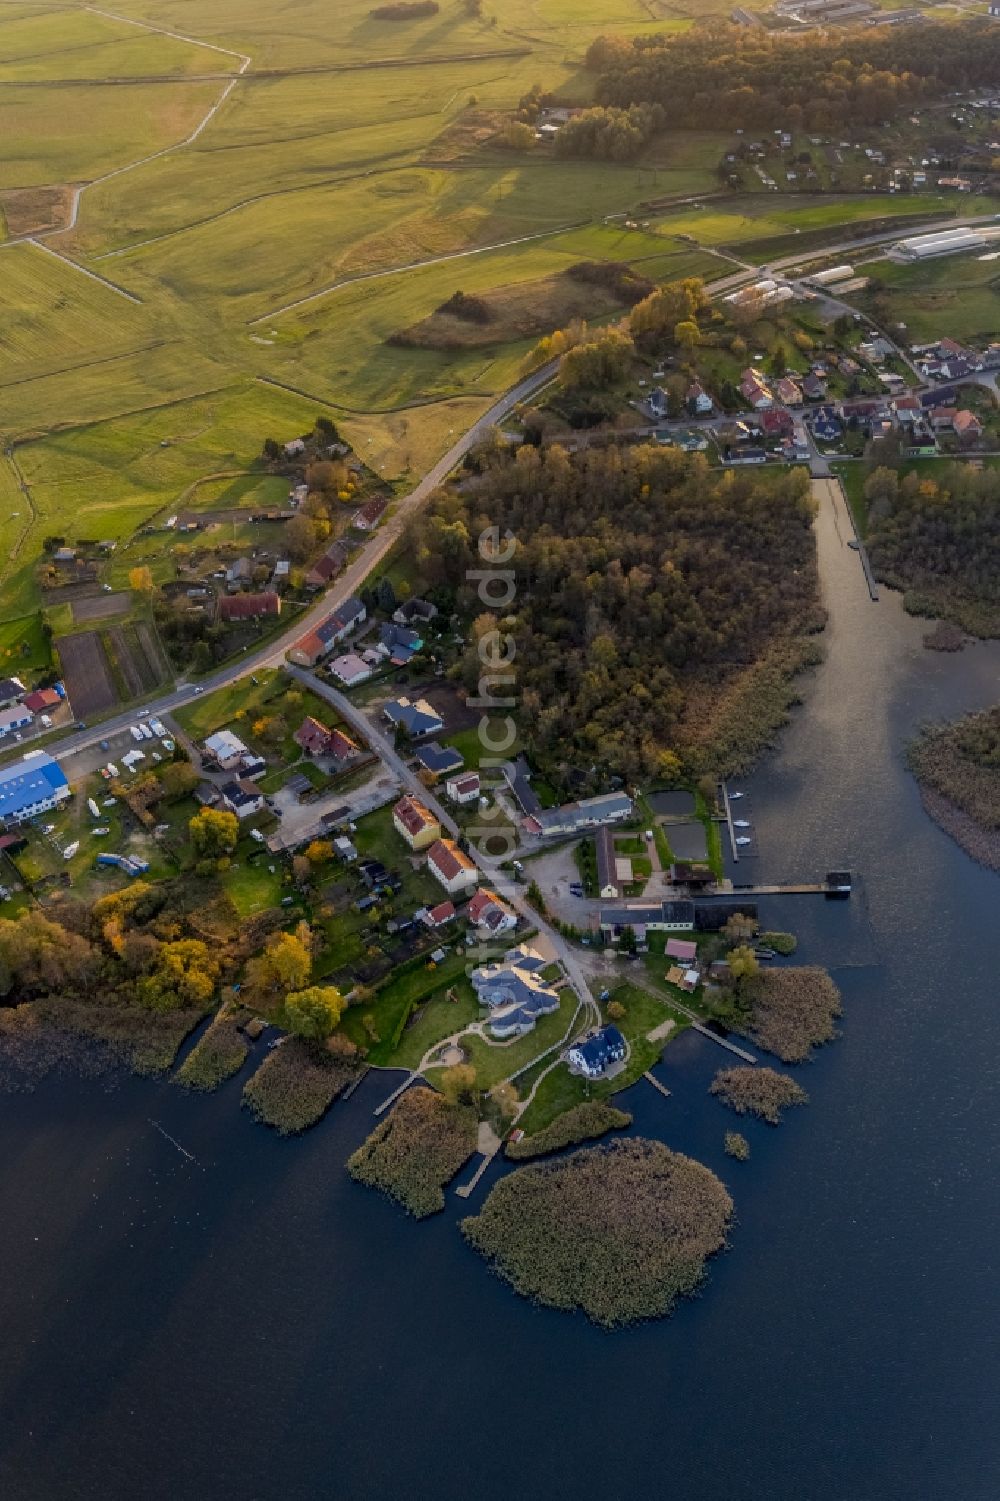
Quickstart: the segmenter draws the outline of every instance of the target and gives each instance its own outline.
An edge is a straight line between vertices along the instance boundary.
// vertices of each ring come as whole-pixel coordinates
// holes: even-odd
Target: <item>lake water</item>
[[[842,1039],[801,1074],[813,1100],[776,1131],[750,1122],[751,1163],[733,1164],[721,1154],[722,1133],[735,1119],[704,1094],[722,1052],[696,1036],[680,1038],[658,1071],[675,1093],[668,1102],[643,1083],[625,1097],[639,1128],[705,1160],[729,1182],[738,1208],[730,1252],[713,1262],[705,1292],[666,1321],[609,1337],[577,1318],[531,1308],[490,1275],[457,1234],[458,1204],[422,1227],[347,1178],[342,1162],[368,1129],[386,1080],[374,1078],[303,1140],[282,1143],[238,1111],[238,1080],[208,1099],[190,1099],[171,1086],[128,1080],[110,1094],[94,1084],[51,1082],[33,1095],[0,1101],[0,1496],[5,1501],[308,1501],[347,1497],[677,1497],[681,1501],[992,1501],[1000,1491],[998,1292],[1000,1092],[996,1059],[1000,932],[997,878],[978,869],[925,818],[899,752],[918,722],[1000,699],[1000,648],[980,646],[957,657],[930,654],[892,596],[871,605],[845,526],[828,505],[817,522],[830,622],[827,661],[805,687],[806,703],[768,764],[747,785],[760,854],[751,870],[765,879],[810,880],[843,863],[862,877],[849,904],[804,897],[769,901],[763,915],[800,932],[803,958],[831,964],[846,997]],[[186,1159],[151,1123],[155,1121],[197,1159]]]

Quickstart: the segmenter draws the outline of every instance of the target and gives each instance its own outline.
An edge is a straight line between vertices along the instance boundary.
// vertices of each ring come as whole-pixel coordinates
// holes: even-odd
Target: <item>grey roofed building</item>
[[[716,932],[721,930],[730,917],[739,914],[756,921],[758,917],[758,906],[754,901],[736,900],[701,902],[694,904],[694,916],[693,927],[700,932]]]
[[[545,835],[573,833],[605,823],[621,821],[631,816],[633,809],[632,799],[624,792],[603,794],[563,805],[558,808],[538,811],[525,821],[529,831]]]
[[[595,833],[595,845],[598,895],[605,899],[616,899],[622,896],[622,883],[618,880],[614,836],[609,826],[605,824],[600,826]]]
[[[695,904],[687,900],[666,900],[657,904],[625,903],[600,909],[599,920],[600,929],[617,936],[628,927],[634,930],[677,931],[690,931],[695,925]]]
[[[0,679],[0,706],[5,706],[14,702],[21,698],[26,692],[24,684],[16,677]]]
[[[542,811],[540,800],[530,784],[531,771],[526,758],[521,754],[512,762],[504,763],[503,774],[511,791],[525,815],[530,817]]]
[[[499,963],[481,966],[473,971],[470,977],[480,1003],[487,1006],[491,1012],[490,1028],[496,1038],[523,1034],[533,1028],[538,1017],[556,1011],[560,1004],[558,991],[540,978],[546,962],[538,953],[524,945],[510,950]]]
[[[438,613],[437,607],[428,601],[414,597],[406,601],[395,610],[392,618],[399,625],[407,626],[417,622],[425,623],[434,619]]]
[[[386,622],[381,625],[377,650],[382,654],[387,656],[394,665],[404,665],[424,647],[423,637],[416,630],[391,622]]]

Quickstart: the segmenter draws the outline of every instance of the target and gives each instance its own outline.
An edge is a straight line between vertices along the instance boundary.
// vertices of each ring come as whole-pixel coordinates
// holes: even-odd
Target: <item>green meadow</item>
[[[11,451],[0,462],[0,617],[27,617],[40,603],[34,570],[45,535],[98,536],[120,542],[106,577],[120,582],[130,559],[152,555],[145,539],[126,547],[136,528],[180,506],[244,506],[275,489],[249,473],[265,436],[286,439],[327,410],[373,468],[401,483],[421,475],[520,373],[531,339],[455,351],[390,346],[390,335],[424,319],[455,292],[524,286],[586,258],[627,261],[652,279],[727,273],[715,246],[925,207],[924,201],[714,198],[709,206],[667,209],[670,202],[719,192],[718,164],[732,140],[723,130],[666,132],[637,164],[556,161],[543,149],[517,154],[484,139],[536,82],[567,104],[590,103],[593,79],[581,67],[586,46],[599,34],[679,29],[728,10],[719,0],[510,0],[503,6],[443,0],[434,16],[399,22],[374,19],[371,0],[298,0],[293,7],[262,0],[128,0],[112,15],[69,1],[43,8],[14,2],[0,9],[0,444]]]
[[[926,342],[946,336],[960,340],[987,337],[995,338],[1000,327],[1000,259],[987,258],[992,252],[985,250],[963,255],[948,256],[913,264],[898,264],[888,261],[873,262],[863,269],[878,285],[877,300],[893,323],[904,323],[913,342]],[[869,305],[873,299],[871,293],[865,295],[864,305]]]

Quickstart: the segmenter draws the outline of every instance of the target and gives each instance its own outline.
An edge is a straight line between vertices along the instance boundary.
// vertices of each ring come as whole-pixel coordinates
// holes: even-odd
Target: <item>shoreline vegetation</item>
[[[926,727],[906,749],[906,762],[917,783],[926,812],[972,859],[989,870],[1000,871],[1000,706],[980,713],[968,715],[954,722]]]
[[[739,1114],[751,1114],[773,1125],[779,1125],[785,1108],[808,1103],[808,1094],[794,1079],[768,1067],[736,1067],[717,1071],[708,1091]]]
[[[731,1012],[723,1018],[731,1027],[786,1063],[802,1062],[809,1058],[813,1049],[835,1039],[838,1034],[834,1021],[842,1015],[840,992],[828,972],[819,966],[798,966],[764,971],[746,979],[734,996]]]
[[[734,1204],[724,1186],[707,1167],[654,1141],[635,1138],[581,1150],[566,1157],[521,1168],[494,1185],[479,1214],[461,1221],[462,1233],[496,1273],[524,1297],[546,1306],[567,1311],[581,1309],[595,1324],[610,1329],[670,1314],[678,1298],[693,1293],[703,1279],[707,1260],[725,1245]]]
[[[243,1008],[225,1002],[214,1019],[189,1053],[173,1078],[173,1082],[188,1088],[201,1091],[210,1091],[240,1070],[249,1055],[249,1042],[240,1027],[253,1015]]]
[[[444,1189],[477,1148],[478,1121],[475,1110],[462,1102],[451,1103],[427,1086],[415,1085],[406,1091],[346,1164],[353,1180],[378,1189],[399,1202],[418,1220],[444,1209]]]
[[[602,1100],[590,1100],[567,1110],[549,1125],[535,1133],[507,1143],[504,1151],[508,1158],[521,1161],[532,1159],[595,1139],[613,1130],[625,1130],[632,1122],[632,1115]]]
[[[258,1121],[275,1129],[282,1135],[298,1134],[319,1121],[336,1098],[348,1088],[357,1076],[359,1066],[354,1055],[335,1052],[300,1037],[289,1036],[286,1041],[271,1049],[264,1061],[247,1082],[243,1090],[243,1102]]]

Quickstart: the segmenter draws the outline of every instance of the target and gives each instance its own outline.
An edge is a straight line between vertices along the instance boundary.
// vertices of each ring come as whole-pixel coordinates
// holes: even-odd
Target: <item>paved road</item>
[[[368,716],[342,693],[310,672],[300,668],[288,667],[289,674],[316,693],[337,710],[346,722],[365,738],[380,758],[399,778],[403,785],[433,811],[452,837],[458,837],[460,830],[451,814],[432,789],[427,787],[401,757],[392,740],[376,726]],[[584,1004],[594,1008],[595,1020],[599,1018],[584,971],[566,940],[529,905],[519,886],[510,882],[500,868],[500,861],[484,853],[473,843],[468,852],[484,876],[495,886],[500,887],[504,898],[528,922],[544,933],[551,943],[573,987]]]
[[[543,387],[555,374],[557,362],[552,362],[531,374],[502,396],[458,439],[414,488],[396,503],[392,516],[372,538],[325,595],[298,617],[290,631],[202,681],[199,691],[210,692],[260,668],[284,665],[285,654],[293,640],[306,633],[358,589],[396,543],[408,521],[476,443],[480,441],[520,403]],[[60,757],[70,757],[121,730],[135,719],[136,707],[105,721],[97,729],[78,732],[52,747]],[[885,242],[899,236],[890,232],[861,240],[847,241],[813,252],[781,258],[760,269],[760,275],[800,261]],[[197,695],[195,686],[187,683],[149,703],[152,712],[162,714],[187,704]],[[753,271],[741,271],[707,284],[707,290],[714,296],[746,281]],[[994,221],[995,215],[949,220],[951,227]],[[922,232],[920,227],[907,226],[910,235]]]
[[[365,580],[396,544],[411,516],[417,512],[475,444],[479,442],[520,403],[552,379],[557,363],[552,362],[525,378],[500,398],[467,430],[408,494],[397,501],[389,520],[375,533],[326,594],[296,618],[290,630],[205,678],[198,685],[184,684],[147,704],[154,714],[164,714],[193,701],[199,692],[209,693],[261,668],[284,666],[287,648],[360,589]],[[136,720],[137,705],[129,710],[104,721],[96,728],[77,732],[48,748],[61,758],[72,756],[110,737]]]

